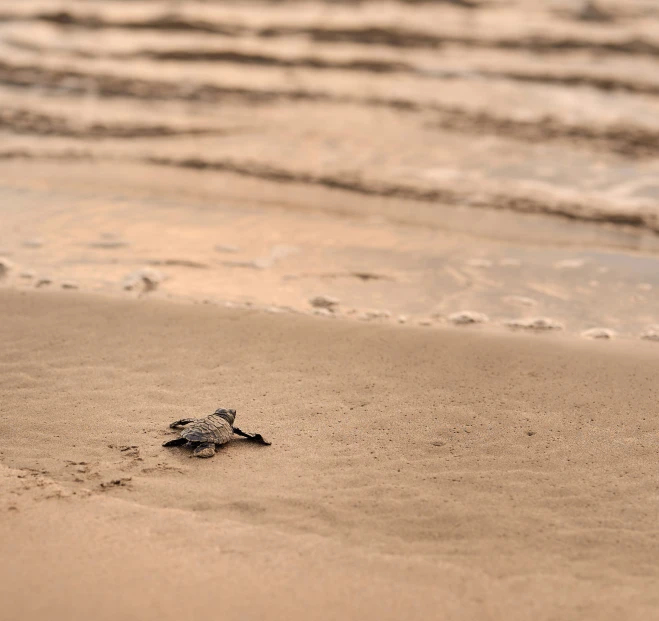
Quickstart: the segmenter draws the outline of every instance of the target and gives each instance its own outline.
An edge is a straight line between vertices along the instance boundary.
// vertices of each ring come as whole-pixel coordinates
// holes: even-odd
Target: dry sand
[[[655,0],[505,0],[381,1],[24,0],[0,3],[0,617],[9,621],[100,619],[414,619],[578,621],[659,619],[658,435],[659,319],[659,11]],[[236,440],[209,460],[198,460],[182,449],[162,449],[174,419],[209,414],[220,406],[238,409],[237,425],[272,440],[270,448]]]
[[[148,301],[106,299],[73,292],[4,292],[0,293],[1,382],[0,592],[4,619],[140,618],[164,619],[208,615],[231,619],[469,619],[657,619],[657,385],[659,362],[654,344],[585,342],[565,338],[475,334],[453,329],[401,328]],[[241,428],[263,432],[273,443],[270,448],[234,441],[210,460],[194,460],[182,449],[162,449],[170,420],[210,412],[219,405],[236,407]]]

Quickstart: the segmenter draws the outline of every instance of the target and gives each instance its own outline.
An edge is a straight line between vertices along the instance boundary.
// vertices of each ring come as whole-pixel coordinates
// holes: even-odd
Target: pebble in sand
[[[317,309],[324,309],[332,311],[339,305],[340,300],[334,297],[325,295],[319,295],[310,299],[309,302],[311,306]]]
[[[71,290],[80,288],[77,282],[68,280],[70,281],[63,281],[61,284],[61,288]]]
[[[391,317],[391,313],[387,310],[379,310],[368,310],[362,313],[358,317],[358,319],[365,321],[376,319],[387,319]]]
[[[582,337],[593,339],[599,339],[608,340],[613,338],[617,335],[616,332],[610,329],[600,327],[596,327],[583,331],[581,334]]]
[[[533,331],[547,331],[562,330],[564,326],[561,323],[549,318],[543,317],[538,317],[536,318],[521,318],[507,321],[504,325],[514,329],[521,329]]]
[[[158,270],[151,268],[143,268],[130,274],[124,279],[123,286],[124,289],[130,291],[140,288],[143,293],[147,293],[156,289],[160,283],[165,280],[165,275]]]
[[[460,325],[465,325],[481,323],[485,323],[489,321],[489,317],[487,315],[478,312],[465,310],[451,314],[448,318],[453,324]]]
[[[650,325],[641,333],[640,338],[646,340],[654,341],[659,342],[659,325]]]

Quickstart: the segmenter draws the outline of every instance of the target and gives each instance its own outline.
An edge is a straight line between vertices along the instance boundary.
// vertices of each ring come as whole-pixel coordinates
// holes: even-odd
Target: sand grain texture
[[[0,406],[0,556],[3,560],[0,590],[6,619],[48,618],[179,618],[181,614],[196,616],[211,608],[229,619],[335,619],[470,619],[653,619],[657,614],[656,412],[658,360],[652,343],[608,343],[370,325],[140,300],[122,301],[74,293],[4,291],[0,292],[0,363],[3,400]],[[266,432],[274,445],[260,448],[238,440],[220,449],[212,460],[192,460],[187,451],[161,448],[172,419],[208,413],[220,404],[237,408],[240,427]]]

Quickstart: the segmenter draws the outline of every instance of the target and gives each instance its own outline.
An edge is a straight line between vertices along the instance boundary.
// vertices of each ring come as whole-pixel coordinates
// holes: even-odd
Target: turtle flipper
[[[193,452],[193,456],[204,458],[212,457],[215,453],[215,444],[211,442],[200,442]]]
[[[190,418],[185,418],[174,422],[169,425],[170,428],[176,428],[184,426],[193,422],[198,419]]]
[[[265,440],[261,434],[252,434],[244,432],[237,427],[233,427],[233,433],[240,436],[245,438],[249,441],[265,445],[271,445],[271,443]]]
[[[180,437],[166,442],[161,446],[165,447],[169,447],[182,445],[187,443],[188,441],[184,438]]]

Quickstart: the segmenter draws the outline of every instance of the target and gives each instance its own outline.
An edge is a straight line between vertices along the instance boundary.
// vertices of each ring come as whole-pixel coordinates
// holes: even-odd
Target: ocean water
[[[519,0],[503,7],[491,2],[279,2],[61,1],[55,11],[49,1],[0,2],[0,218],[0,254],[13,263],[2,283],[18,287],[58,287],[71,280],[80,289],[123,295],[150,295],[382,322],[432,326],[459,322],[463,311],[486,315],[488,327],[543,317],[571,335],[600,327],[636,339],[659,323],[659,71],[659,10],[651,3],[606,2],[595,13],[579,2],[536,3]],[[154,286],[125,288],[132,275],[146,268],[160,272]],[[321,294],[339,300],[330,309],[313,307],[308,301]]]

